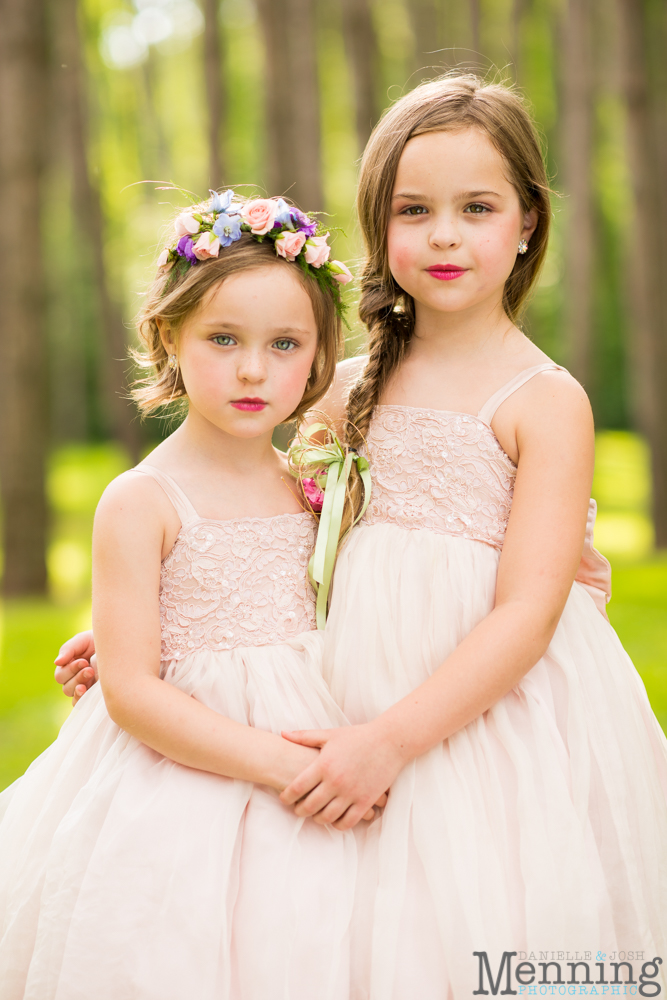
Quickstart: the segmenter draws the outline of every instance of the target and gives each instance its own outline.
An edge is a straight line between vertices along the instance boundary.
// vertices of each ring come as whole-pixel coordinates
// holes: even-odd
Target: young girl
[[[391,785],[381,826],[369,832],[355,938],[360,945],[354,982],[366,984],[371,1000],[467,998],[496,981],[504,952],[518,953],[501,992],[537,991],[536,983],[587,982],[583,966],[572,972],[566,962],[587,959],[591,982],[619,983],[618,972],[592,963],[634,958],[634,971],[620,968],[621,981],[636,981],[645,962],[642,995],[655,995],[667,946],[667,743],[650,708],[643,685],[594,598],[607,589],[605,564],[585,541],[593,463],[593,423],[587,397],[579,384],[523,335],[516,320],[544,260],[550,217],[547,181],[536,134],[520,99],[508,89],[465,77],[424,84],[396,104],[377,126],[363,158],[357,207],[367,250],[360,310],[370,334],[369,357],[340,365],[337,385],[323,405],[370,461],[374,489],[370,508],[339,556],[326,632],[325,677],[352,727],[290,736],[323,752],[280,796],[302,814],[346,829]],[[562,962],[562,979],[536,965],[553,959]],[[531,966],[512,976],[522,958]]]
[[[290,736],[323,752],[281,795],[301,815],[349,828],[381,791],[392,786],[386,811],[364,838],[353,937],[353,1000],[466,1000],[475,993],[617,993],[629,975],[643,996],[658,995],[667,933],[667,748],[638,676],[602,613],[609,586],[608,564],[592,549],[593,424],[582,387],[527,340],[515,323],[545,256],[550,218],[547,181],[536,135],[523,105],[510,90],[466,77],[425,84],[397,103],[378,125],[363,159],[358,211],[367,249],[360,312],[370,332],[369,357],[341,364],[336,386],[323,405],[370,461],[374,487],[370,507],[339,556],[325,638],[325,676],[352,726]],[[93,645],[85,634],[63,648],[61,679],[73,686],[83,679],[77,672]]]
[[[97,510],[94,535],[94,620],[101,684],[87,694],[54,743],[0,801],[0,994],[4,1000],[224,1000],[347,1000],[349,993],[348,935],[356,869],[355,836],[303,821],[277,795],[318,753],[280,738],[281,728],[338,726],[344,720],[321,678],[320,643],[306,569],[315,538],[315,522],[294,491],[283,455],[270,444],[275,425],[299,417],[330,386],[340,345],[340,279],[348,276],[344,266],[328,260],[328,245],[313,220],[273,198],[234,205],[230,192],[178,216],[174,246],[165,250],[139,326],[151,375],[137,396],[144,410],[187,395],[188,414],[181,426],[137,467],[109,485]]]

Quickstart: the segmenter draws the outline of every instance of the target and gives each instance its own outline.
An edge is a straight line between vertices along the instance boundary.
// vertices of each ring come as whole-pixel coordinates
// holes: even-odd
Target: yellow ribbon
[[[328,426],[321,422],[309,426],[302,434],[303,444],[295,444],[290,449],[290,457],[299,469],[315,466],[319,469],[326,468],[327,472],[322,510],[320,514],[316,545],[308,567],[309,578],[317,595],[316,608],[317,629],[323,629],[326,623],[328,599],[339,541],[347,485],[353,461],[356,463],[364,488],[364,499],[362,507],[350,528],[354,527],[365,513],[371,497],[371,479],[368,461],[353,450],[344,448]],[[327,432],[333,439],[328,443],[312,442],[313,436],[322,431]]]

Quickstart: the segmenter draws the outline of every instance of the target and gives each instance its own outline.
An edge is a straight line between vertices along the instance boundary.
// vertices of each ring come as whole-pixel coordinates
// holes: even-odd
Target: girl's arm
[[[370,723],[341,730],[289,735],[307,745],[323,747],[319,758],[282,793],[283,802],[297,803],[296,812],[345,828],[354,826],[365,806],[391,785],[400,770],[411,760],[447,738],[486,711],[512,689],[546,652],[569,594],[581,556],[593,468],[593,421],[586,394],[574,380],[561,373],[546,373],[535,378],[498,412],[505,431],[512,414],[519,459],[512,511],[499,565],[495,609],[472,631],[425,683]]]
[[[166,528],[174,514],[158,485],[146,478],[129,472],[112,483],[103,496],[96,513],[93,540],[93,617],[100,679],[109,715],[123,729],[161,754],[187,766],[282,789],[315,757],[313,750],[292,744],[281,737],[232,720],[218,714],[160,678],[159,578]]]

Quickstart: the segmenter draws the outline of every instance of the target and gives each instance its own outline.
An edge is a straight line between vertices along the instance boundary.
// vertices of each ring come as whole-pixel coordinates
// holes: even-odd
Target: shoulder
[[[315,409],[324,413],[336,424],[343,420],[350,390],[362,373],[369,358],[365,355],[345,359],[338,363],[334,380],[331,386],[319,404]]]
[[[144,531],[154,530],[160,536],[175,513],[169,500],[160,486],[152,477],[134,469],[122,474],[108,484],[98,504],[95,516],[95,526],[97,531],[107,528],[135,526]]]
[[[552,455],[560,454],[564,448],[592,456],[594,437],[593,413],[587,394],[579,382],[565,370],[552,369],[536,374],[504,401],[493,418],[494,431],[504,449],[515,463],[529,452],[549,451]]]

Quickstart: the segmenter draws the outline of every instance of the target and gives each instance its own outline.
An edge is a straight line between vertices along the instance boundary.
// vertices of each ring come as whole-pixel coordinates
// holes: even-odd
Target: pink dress
[[[468,1000],[479,986],[479,952],[486,951],[494,979],[504,950],[540,959],[540,952],[618,956],[618,952],[667,957],[667,743],[652,712],[642,682],[602,611],[609,586],[609,565],[592,547],[593,508],[582,566],[547,652],[506,697],[462,730],[408,765],[393,785],[382,821],[358,836],[365,848],[360,873],[355,931],[354,1000]],[[374,493],[366,515],[339,556],[326,632],[324,673],[336,700],[352,723],[369,721],[421,684],[494,607],[497,569],[510,512],[516,468],[489,427],[497,406],[531,377],[556,365],[546,364],[525,371],[496,394],[477,415],[395,405],[377,406],[367,441]],[[571,972],[563,963],[564,982]]]
[[[353,905],[357,858],[355,835],[299,819],[268,789],[181,766],[151,750],[114,724],[108,715],[98,684],[76,706],[56,741],[0,799],[0,985],[1,1000],[349,1000],[349,925]],[[182,528],[161,572],[162,678],[223,715],[264,730],[332,727],[345,721],[323,682],[321,671],[322,632],[315,632],[314,598],[307,581],[307,563],[314,544],[315,524],[309,513],[217,522],[199,517],[179,487],[164,474],[146,464],[138,469],[158,480],[182,519]]]

